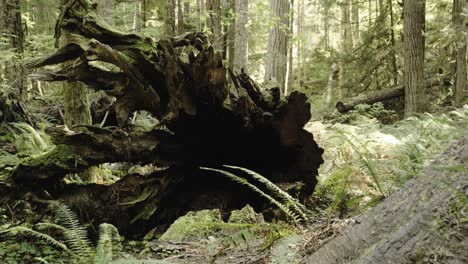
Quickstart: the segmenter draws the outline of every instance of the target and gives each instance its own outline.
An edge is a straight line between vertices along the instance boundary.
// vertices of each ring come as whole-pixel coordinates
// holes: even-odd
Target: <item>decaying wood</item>
[[[400,190],[364,215],[355,220],[355,224],[344,230],[341,235],[333,239],[305,259],[303,263],[370,263],[468,263],[468,224],[466,220],[466,211],[468,192],[468,136],[465,137],[451,146],[443,153],[417,177],[411,180]]]
[[[372,104],[383,101],[396,98],[403,97],[405,94],[405,88],[404,84],[399,86],[395,87],[373,92],[367,94],[363,97],[361,96],[349,99],[345,101],[338,101],[336,104],[336,108],[340,113],[344,113],[354,109],[354,107],[360,104]],[[441,84],[447,85],[451,82],[447,76],[442,78],[435,78],[427,80],[425,84],[426,88],[436,87]]]
[[[248,202],[263,206],[259,200],[245,194],[248,190],[241,191],[230,182],[222,180],[220,175],[208,175],[199,171],[199,166],[216,167],[226,164],[245,167],[260,173],[274,182],[300,183],[299,198],[304,199],[313,192],[316,182],[317,170],[321,163],[323,150],[314,141],[312,134],[302,128],[311,117],[309,104],[305,95],[295,91],[284,99],[279,97],[279,88],[263,89],[244,73],[229,72],[231,81],[227,81],[228,70],[223,66],[221,55],[212,49],[203,33],[188,33],[178,37],[166,38],[156,41],[149,37],[119,32],[111,28],[96,16],[96,5],[88,0],[70,0],[57,21],[56,36],[66,35],[67,43],[51,55],[29,63],[28,68],[42,68],[32,77],[47,81],[82,81],[92,89],[100,90],[116,98],[107,119],[114,117],[118,127],[91,127],[79,132],[72,128],[57,127],[47,129],[57,147],[49,153],[24,160],[13,172],[13,178],[16,184],[37,193],[43,189],[72,205],[71,193],[79,193],[81,197],[89,197],[77,206],[98,220],[107,220],[104,216],[88,210],[108,203],[113,189],[127,182],[135,181],[158,195],[145,197],[149,190],[134,189],[131,196],[138,196],[138,208],[133,207],[125,212],[131,217],[135,217],[144,211],[145,217],[150,223],[144,225],[112,220],[120,228],[147,228],[159,224],[164,224],[190,209],[201,209],[215,206],[227,209],[239,207]],[[167,169],[170,173],[157,172],[148,178],[129,175],[112,186],[82,186],[74,187],[61,184],[62,179],[66,174],[78,172],[90,166],[108,162],[124,162],[148,164]],[[148,110],[159,122],[153,131],[139,132],[128,122],[134,111]],[[43,66],[65,63],[57,72]],[[105,209],[112,212],[118,210],[119,203],[111,203]],[[181,46],[190,51],[185,58],[179,55]],[[163,177],[163,183],[153,184],[150,179]],[[121,193],[121,199],[129,200],[125,193]],[[103,199],[92,199],[96,195]]]

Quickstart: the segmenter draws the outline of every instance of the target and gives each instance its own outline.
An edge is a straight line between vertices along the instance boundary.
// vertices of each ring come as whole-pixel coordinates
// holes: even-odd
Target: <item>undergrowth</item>
[[[447,113],[431,114],[422,114],[399,121],[391,125],[384,125],[375,118],[363,116],[346,124],[337,123],[333,124],[325,124],[321,122],[312,122],[307,125],[307,129],[313,132],[316,139],[325,151],[324,156],[325,162],[319,170],[319,181],[312,199],[316,209],[329,218],[333,216],[346,217],[360,213],[394,192],[406,182],[419,174],[422,168],[426,166],[444,149],[450,144],[464,135],[468,126],[468,106]]]

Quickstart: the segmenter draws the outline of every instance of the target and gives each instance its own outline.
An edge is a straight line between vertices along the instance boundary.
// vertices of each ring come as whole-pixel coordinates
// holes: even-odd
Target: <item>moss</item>
[[[70,168],[71,166],[75,167],[77,163],[81,158],[74,150],[72,147],[65,145],[59,145],[47,152],[42,154],[30,157],[22,161],[21,166],[34,167],[46,166],[51,164],[55,164],[57,166],[61,168]]]
[[[188,241],[199,240],[207,237],[213,234],[218,230],[215,228],[213,228],[214,225],[222,223],[221,215],[219,210],[203,210],[196,212],[189,212],[185,215],[176,220],[169,228],[160,238],[160,240],[165,241]]]
[[[236,210],[232,211],[231,215],[228,222],[231,223],[240,223],[255,224],[264,223],[264,220],[262,215],[261,214],[257,214],[254,210],[250,205],[246,205],[245,207],[240,210]]]

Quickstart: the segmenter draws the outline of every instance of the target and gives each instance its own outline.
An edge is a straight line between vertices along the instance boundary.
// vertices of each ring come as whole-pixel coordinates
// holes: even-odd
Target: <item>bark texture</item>
[[[284,91],[286,80],[288,47],[289,11],[290,13],[290,4],[288,0],[271,0],[270,2],[273,21],[275,21],[274,25],[269,34],[268,51],[268,57],[266,66],[265,81],[276,83],[284,95]]]
[[[248,31],[246,27],[248,20],[248,0],[234,0],[235,5],[234,9],[236,13],[236,17],[234,29],[234,45],[233,68],[234,72],[239,73],[244,69],[245,72],[247,72],[248,56]]]
[[[466,201],[468,194],[468,136],[465,137],[451,146],[442,154],[416,178],[411,180],[400,190],[395,193],[364,215],[356,219],[353,225],[345,229],[342,234],[329,241],[324,245],[305,259],[303,263],[329,264],[336,263],[462,263],[468,262],[468,224],[466,220]]]
[[[168,36],[175,36],[177,31],[176,30],[176,16],[175,12],[176,8],[176,4],[175,0],[165,0],[165,7],[164,5],[165,13],[165,21],[164,19],[165,25],[165,35]]]
[[[210,39],[213,47],[216,51],[222,51],[223,47],[223,37],[221,27],[221,5],[220,0],[212,0],[207,2],[208,18],[208,27],[210,28],[211,34],[212,34]]]
[[[454,0],[454,18],[455,26],[464,34],[460,34],[456,43],[456,64],[455,87],[455,104],[460,107],[462,104],[468,89],[467,83],[467,50],[466,23],[467,20],[463,14],[464,9],[468,8],[467,1],[465,0]]]
[[[425,26],[425,0],[405,0],[403,10],[404,14],[404,26],[403,30],[404,40],[404,59],[405,63],[404,67],[405,93],[405,116],[410,116],[415,113],[420,113],[426,111],[428,108],[429,103],[427,99],[427,92],[424,86],[424,50],[425,40],[424,36]]]
[[[6,89],[0,99],[0,122],[12,122],[23,121],[32,123],[31,117],[27,114],[24,106],[22,102],[24,96],[26,84],[26,74],[21,61],[24,48],[24,34],[21,21],[20,0],[0,0],[0,51],[4,50],[10,52],[14,53],[10,60],[5,60],[0,69],[3,76],[0,81],[0,83],[4,83],[7,87],[11,87],[11,89]]]

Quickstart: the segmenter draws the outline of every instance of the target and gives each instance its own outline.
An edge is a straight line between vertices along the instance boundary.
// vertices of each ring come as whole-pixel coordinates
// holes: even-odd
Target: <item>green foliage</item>
[[[325,162],[319,172],[319,180],[313,199],[317,204],[317,208],[325,209],[324,213],[329,216],[337,213],[343,217],[361,212],[374,205],[384,197],[390,195],[406,182],[413,178],[447,146],[465,134],[468,126],[468,108],[461,108],[447,113],[418,115],[395,123],[391,125],[382,125],[374,119],[361,118],[358,126],[347,124],[326,124],[315,122],[308,128],[313,131],[315,137],[325,150],[324,157]]]
[[[363,104],[357,105],[354,109],[342,114],[342,113],[335,112],[332,114],[324,117],[326,123],[334,123],[351,124],[358,125],[364,122],[369,119],[373,119],[383,124],[391,124],[399,120],[400,116],[393,110],[386,110],[382,102],[379,102],[372,105]]]
[[[104,223],[100,225],[99,230],[100,234],[98,243],[95,249],[87,236],[87,230],[79,223],[77,215],[66,206],[62,204],[52,204],[57,214],[58,220],[62,225],[51,223],[40,223],[35,225],[34,229],[24,225],[17,226],[0,230],[0,233],[5,233],[11,236],[18,237],[19,234],[25,234],[33,237],[41,241],[44,241],[66,252],[70,257],[71,263],[87,263],[103,264],[110,263],[115,255],[120,252],[121,248],[120,243],[120,237],[116,228],[112,225]],[[47,234],[39,231],[53,229],[61,232],[64,236],[65,243]],[[42,256],[38,257],[38,261],[47,263],[48,261]]]
[[[295,222],[293,223],[299,224],[300,222],[307,221],[307,217],[305,213],[305,207],[273,183],[261,175],[248,169],[234,166],[230,166],[224,165],[225,167],[230,168],[239,169],[242,171],[246,172],[263,185],[270,194],[263,191],[253,183],[249,182],[245,177],[239,176],[227,171],[218,169],[204,167],[200,167],[200,169],[208,171],[212,171],[217,172],[225,176],[231,180],[237,183],[244,185],[270,202],[275,205],[287,216]],[[273,196],[279,197],[279,201],[275,198]]]

